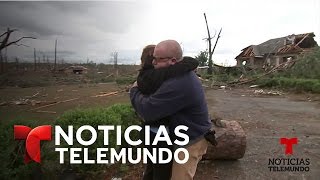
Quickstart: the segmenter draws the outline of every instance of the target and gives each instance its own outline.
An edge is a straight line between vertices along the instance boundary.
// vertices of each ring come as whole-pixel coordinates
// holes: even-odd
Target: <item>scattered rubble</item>
[[[1,101],[0,106],[5,106],[9,104],[6,102],[2,102]]]
[[[279,91],[272,90],[268,91],[266,91],[262,89],[258,90],[254,90],[254,94],[263,95],[279,95],[280,96],[285,94]]]
[[[259,85],[251,85],[250,88],[254,88],[259,87]]]

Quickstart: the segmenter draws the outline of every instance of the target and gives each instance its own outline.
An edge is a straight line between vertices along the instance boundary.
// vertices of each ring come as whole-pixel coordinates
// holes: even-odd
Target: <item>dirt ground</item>
[[[245,155],[242,159],[235,161],[222,161],[204,162],[199,165],[195,179],[286,179],[319,179],[320,175],[320,106],[319,95],[301,94],[285,94],[280,96],[258,95],[254,94],[255,89],[234,89],[230,90],[208,90],[206,94],[210,112],[216,114],[226,120],[235,120],[240,123],[247,135],[247,147]],[[274,158],[310,158],[310,172],[270,172],[268,167],[269,159]],[[281,137],[293,138],[298,137],[298,144],[293,146],[293,155],[287,157],[284,152],[284,146],[278,142]]]
[[[247,135],[247,147],[245,155],[242,159],[235,161],[206,161],[199,164],[195,178],[200,180],[217,179],[305,179],[319,179],[320,173],[320,95],[300,94],[285,94],[280,96],[262,95],[254,94],[254,89],[242,88],[220,90],[207,89],[206,92],[208,107],[211,114],[215,114],[227,120],[237,120],[242,126]],[[19,119],[37,121],[45,123],[53,120],[67,110],[79,107],[91,107],[103,105],[110,105],[120,102],[129,102],[128,93],[124,92],[116,95],[97,98],[92,96],[105,92],[111,92],[119,90],[124,88],[112,83],[104,83],[106,84],[87,85],[61,85],[57,86],[24,88],[10,87],[0,89],[0,123],[5,123],[13,119]],[[268,165],[269,159],[280,158],[310,158],[310,172],[270,172]],[[279,143],[280,137],[285,137],[289,138],[298,137],[298,144],[293,146],[294,154],[290,156],[284,155],[284,146]],[[80,98],[75,100],[40,109],[41,111],[31,111],[29,110],[49,103],[67,100],[75,98]],[[33,106],[30,103],[26,105],[16,105],[10,103],[25,99],[27,97],[31,100],[40,101],[42,102]]]
[[[101,97],[90,97],[106,93],[125,89],[124,86],[119,86],[115,83],[102,83],[98,84],[65,85],[41,87],[22,88],[14,87],[8,87],[0,89],[0,104],[6,103],[0,107],[1,123],[15,119],[32,120],[44,122],[49,122],[55,119],[60,115],[67,110],[75,108],[83,108],[94,107],[103,105],[108,106],[117,103],[129,102],[129,100],[126,92],[120,93],[116,95]],[[74,100],[67,102],[32,111],[32,109],[49,104],[73,99],[75,98],[79,98]],[[15,105],[11,103],[22,102],[26,99],[29,99],[27,105]],[[33,100],[42,102],[33,106],[29,102]],[[38,93],[37,97],[29,98]]]

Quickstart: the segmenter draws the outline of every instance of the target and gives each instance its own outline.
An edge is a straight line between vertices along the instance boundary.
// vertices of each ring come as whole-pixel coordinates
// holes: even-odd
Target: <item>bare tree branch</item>
[[[5,48],[11,45],[23,46],[27,46],[22,44],[16,44],[20,41],[24,39],[36,39],[36,38],[28,36],[22,37],[17,40],[10,42],[8,41],[11,34],[12,33],[19,30],[15,29],[9,29],[8,27],[7,31],[0,35],[0,37],[3,37],[4,35],[4,39],[1,41],[0,46],[0,51]]]
[[[19,46],[30,47],[30,46],[23,44],[15,44],[13,45]]]
[[[9,34],[15,31],[18,31],[18,29],[11,29],[13,30],[8,29],[7,31],[0,35],[0,37],[1,37],[9,33]]]
[[[15,41],[13,41],[5,45],[0,49],[2,49],[9,46],[13,44],[17,45],[17,43],[23,39],[37,39],[33,37],[21,37],[21,38]]]

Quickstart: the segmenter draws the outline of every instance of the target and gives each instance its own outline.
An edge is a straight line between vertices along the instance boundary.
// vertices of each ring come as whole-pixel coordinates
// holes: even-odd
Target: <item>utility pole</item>
[[[5,61],[4,66],[4,70],[7,71],[8,65],[8,61],[7,52],[7,48],[6,46],[5,50],[4,63]]]
[[[56,69],[56,59],[57,45],[57,38],[55,41],[55,55],[54,68],[54,72]]]
[[[118,65],[117,67],[118,63],[117,65],[118,59],[118,52],[113,52],[112,54],[114,62],[115,76],[117,79],[118,75]]]
[[[49,57],[47,55],[46,63],[47,61],[47,66],[48,70],[52,69],[50,68]]]
[[[16,71],[19,71],[19,61],[18,57],[15,58],[16,62]]]
[[[36,49],[34,47],[34,71],[36,71]]]
[[[118,53],[119,52],[114,52],[113,54],[114,64],[114,68],[117,69]]]
[[[4,73],[3,72],[3,59],[2,52],[0,49],[0,66],[1,66],[0,70],[0,74]]]

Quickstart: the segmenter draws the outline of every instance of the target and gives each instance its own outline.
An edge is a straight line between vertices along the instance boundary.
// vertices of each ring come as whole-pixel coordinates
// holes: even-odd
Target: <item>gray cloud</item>
[[[36,51],[36,54],[37,58],[40,58],[42,62],[44,55],[46,60],[47,56],[50,60],[54,59],[55,53],[54,51]],[[58,51],[57,53],[57,57],[63,57],[68,58],[73,56],[76,55],[76,52],[72,51]],[[34,59],[34,55],[32,54],[30,54],[26,56],[23,56],[27,59],[33,60]]]
[[[5,31],[7,27],[19,29],[19,33],[14,33],[11,39],[16,39],[22,36],[32,36],[37,38],[37,40],[27,42],[32,48],[10,48],[9,53],[18,56],[33,57],[33,48],[37,48],[41,51],[46,51],[49,47],[51,50],[55,39],[58,39],[59,49],[66,52],[74,52],[71,54],[62,53],[61,56],[68,58],[74,57],[74,59],[78,57],[95,56],[101,58],[116,48],[115,41],[119,40],[123,34],[129,31],[142,14],[143,6],[138,2],[112,2],[108,1],[102,2],[92,2],[88,1],[84,2],[69,2],[0,2],[0,31]],[[74,53],[78,50],[78,54]]]
[[[18,28],[19,32],[14,33],[11,40],[24,36],[35,36],[37,40],[24,40],[23,43],[31,47],[8,47],[8,54],[12,57],[33,57],[33,48],[43,52],[52,52],[54,48],[54,41],[58,38],[58,54],[61,50],[59,57],[72,61],[77,61],[89,59],[98,62],[105,62],[110,60],[110,53],[115,51],[119,52],[119,59],[123,63],[131,63],[139,61],[139,57],[143,47],[148,44],[153,44],[165,39],[175,39],[182,43],[185,54],[193,55],[207,48],[206,42],[202,40],[207,34],[203,17],[203,12],[207,13],[208,22],[212,35],[217,29],[223,28],[222,34],[214,54],[215,59],[232,60],[240,53],[241,49],[251,44],[258,44],[269,39],[297,33],[315,32],[317,42],[320,38],[320,28],[319,14],[320,4],[318,0],[310,0],[309,4],[301,0],[287,0],[279,1],[276,6],[273,2],[265,1],[245,0],[241,1],[229,0],[219,2],[210,0],[205,1],[188,1],[184,2],[172,0],[151,1],[130,0],[126,1],[113,1],[93,2],[89,1],[65,2],[0,2],[0,33],[4,31],[7,27]]]
[[[0,25],[1,29],[8,27],[13,28],[17,28],[21,31],[25,31],[27,33],[34,34],[38,36],[44,36],[57,35],[62,33],[57,31],[56,31],[48,26],[43,24],[46,23],[48,15],[44,15],[46,14],[41,7],[41,3],[39,4],[35,2],[0,2],[1,5],[0,10]]]
[[[40,36],[61,35],[66,34],[70,35],[73,31],[77,31],[86,24],[87,25],[105,32],[118,33],[125,33],[130,25],[134,24],[134,20],[138,17],[141,10],[136,9],[140,7],[138,3],[130,2],[68,2],[0,2],[1,5],[0,10],[0,27],[14,27],[25,30],[25,31],[35,33]]]

